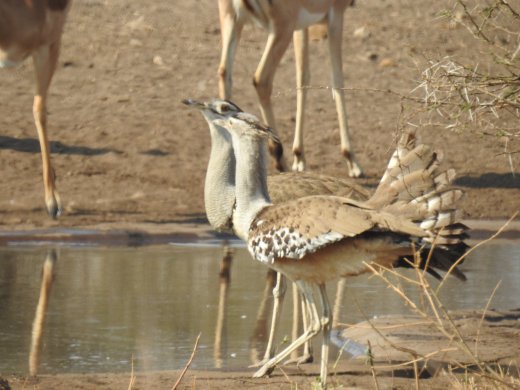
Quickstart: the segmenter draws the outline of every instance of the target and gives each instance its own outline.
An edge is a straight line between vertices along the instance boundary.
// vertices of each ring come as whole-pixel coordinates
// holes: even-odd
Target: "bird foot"
[[[298,366],[301,364],[305,364],[312,363],[313,361],[313,355],[309,353],[304,353],[304,354],[298,357],[289,359],[282,364],[286,365],[290,365],[295,364]]]
[[[259,370],[254,373],[253,378],[260,378],[264,376],[268,375],[274,370],[275,366],[270,366],[269,361],[263,365]]]

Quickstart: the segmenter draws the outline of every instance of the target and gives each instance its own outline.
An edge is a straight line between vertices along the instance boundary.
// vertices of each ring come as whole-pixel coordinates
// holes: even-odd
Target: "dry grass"
[[[201,336],[200,332],[196,339],[191,355],[175,384],[173,385],[172,390],[173,390],[177,389],[186,373],[190,366],[194,358],[198,345]]]
[[[415,271],[412,277],[404,275],[392,269],[367,264],[371,269],[375,276],[381,279],[393,293],[397,294],[410,309],[412,313],[421,318],[421,325],[427,324],[434,327],[446,339],[446,347],[423,356],[414,350],[402,347],[393,343],[383,334],[382,330],[371,324],[374,331],[384,338],[390,347],[410,355],[410,361],[397,365],[412,367],[416,375],[416,388],[420,389],[418,363],[425,367],[429,360],[438,355],[455,351],[462,352],[465,362],[452,360],[444,371],[449,376],[453,387],[459,389],[480,389],[484,388],[497,389],[520,389],[520,382],[519,373],[509,367],[489,364],[481,359],[479,355],[479,339],[480,331],[484,318],[498,286],[494,290],[485,307],[478,328],[476,341],[472,346],[467,338],[463,336],[447,309],[439,298],[439,293],[443,286],[442,282],[436,287],[431,285],[424,270],[417,267],[421,262],[420,251],[416,251],[415,257],[411,263]],[[516,216],[516,214],[493,236],[477,245],[474,249],[494,239]],[[371,368],[375,379],[378,367],[372,364]],[[419,299],[410,292],[419,290],[421,295]],[[383,368],[389,369],[389,365]]]
[[[520,10],[517,3],[504,0],[454,0],[454,4],[442,13],[441,18],[447,19],[452,27],[463,27],[474,39],[475,51],[479,57],[471,63],[466,63],[460,59],[452,57],[429,59],[418,86],[412,92],[410,100],[422,102],[422,110],[429,111],[431,124],[459,131],[475,131],[479,134],[503,138],[506,142],[504,152],[508,157],[513,172],[511,155],[520,152],[508,148],[512,140],[520,139]]]

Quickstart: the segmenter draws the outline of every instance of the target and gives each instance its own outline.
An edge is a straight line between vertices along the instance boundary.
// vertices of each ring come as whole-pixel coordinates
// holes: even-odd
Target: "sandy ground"
[[[73,6],[66,29],[59,68],[51,88],[49,108],[49,132],[58,187],[64,206],[64,214],[57,220],[48,219],[44,210],[39,148],[31,114],[33,79],[30,60],[17,69],[0,72],[0,165],[2,169],[0,204],[0,232],[54,228],[136,229],[146,232],[167,234],[208,232],[203,207],[203,180],[210,144],[206,124],[198,113],[191,112],[179,102],[185,98],[207,99],[217,95],[217,68],[220,40],[216,2],[205,0],[172,3],[168,1],[77,0]],[[344,35],[344,68],[354,149],[367,175],[360,183],[375,185],[392,151],[400,114],[401,99],[386,90],[404,94],[416,87],[426,58],[438,59],[450,54],[475,64],[483,54],[476,49],[474,41],[462,28],[452,28],[436,15],[446,4],[422,0],[379,1],[365,0],[347,11]],[[457,132],[428,125],[419,127],[420,139],[444,151],[446,165],[454,167],[458,174],[457,184],[467,192],[463,205],[467,219],[509,219],[520,207],[520,161],[516,153],[510,162],[504,155],[505,144],[502,138],[479,135],[477,131]],[[340,156],[336,115],[328,86],[327,48],[325,42],[312,42],[311,47],[311,68],[313,89],[309,91],[305,139],[308,167],[312,171],[344,177],[347,169]],[[249,25],[244,31],[235,69],[234,100],[244,109],[258,114],[255,92],[250,81],[265,42],[265,33]],[[295,100],[293,55],[284,56],[276,77],[273,98],[280,134],[288,153],[292,140]],[[199,388],[262,386],[290,388],[290,382],[280,374],[272,380],[252,381],[247,374],[233,374],[231,383],[225,373],[190,373]],[[43,377],[38,388],[121,388],[128,385],[129,376],[60,377],[49,383]],[[176,374],[149,374],[158,380],[157,389],[171,386]],[[519,140],[511,140],[506,150],[520,150]],[[372,387],[369,376],[359,382],[361,387]],[[357,380],[344,376],[349,386],[357,386]],[[297,377],[298,383],[308,383],[308,377]],[[138,381],[136,388],[153,388]]]
[[[210,145],[207,127],[199,114],[184,107],[179,101],[188,97],[204,99],[216,96],[220,38],[216,5],[208,0],[178,3],[173,8],[168,1],[158,0],[149,4],[119,0],[79,0],[74,4],[65,32],[60,65],[51,89],[49,107],[49,132],[58,187],[64,206],[64,215],[57,221],[48,220],[44,208],[39,149],[31,113],[33,84],[32,65],[28,60],[20,69],[0,71],[0,164],[2,168],[2,192],[0,198],[0,229],[7,230],[41,227],[97,227],[101,224],[117,224],[150,222],[154,224],[204,222],[203,203],[203,179]],[[424,1],[401,0],[397,3],[366,0],[347,11],[344,36],[344,68],[353,145],[367,176],[363,183],[376,184],[391,153],[400,111],[400,99],[386,90],[407,93],[418,85],[423,55],[441,58],[448,54],[475,61],[480,58],[473,39],[462,28],[452,29],[437,15],[443,4]],[[512,176],[503,140],[470,132],[461,133],[423,125],[418,132],[422,140],[444,150],[446,163],[458,171],[458,184],[468,192],[463,205],[468,218],[507,218],[520,208],[520,175]],[[316,88],[309,91],[305,139],[308,167],[312,171],[346,177],[346,167],[340,156],[336,114],[329,91],[321,87],[328,85],[327,47],[325,42],[312,42],[311,47],[311,84]],[[234,100],[244,109],[258,114],[257,102],[251,79],[265,41],[265,33],[249,25],[244,31],[235,69]],[[294,58],[291,51],[284,58],[275,78],[273,102],[286,152],[290,150],[295,107]],[[518,140],[508,144],[508,150],[519,150]],[[513,167],[519,168],[518,155],[513,154]],[[354,34],[362,27],[364,34]]]

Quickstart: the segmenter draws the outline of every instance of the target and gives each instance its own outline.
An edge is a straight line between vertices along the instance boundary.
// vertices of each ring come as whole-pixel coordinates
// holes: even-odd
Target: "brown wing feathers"
[[[435,245],[429,265],[432,269],[430,273],[435,277],[439,276],[432,268],[447,271],[456,260],[466,251],[467,247],[463,242],[466,237],[466,227],[459,222],[462,213],[456,209],[455,203],[463,196],[463,191],[449,187],[456,173],[452,170],[439,171],[442,155],[425,145],[419,145],[410,151],[402,150],[400,155],[395,154],[394,166],[389,167],[373,196],[365,203],[332,196],[316,196],[308,197],[264,209],[253,222],[250,234],[263,249],[262,256],[266,262],[281,256],[300,258],[325,246],[349,237],[385,233],[398,237],[399,245],[406,239],[415,240],[419,247],[429,251],[433,242]],[[277,251],[279,247],[276,242],[291,241],[290,250]],[[395,266],[405,266],[409,263],[400,258],[396,260]],[[465,278],[460,271],[454,271],[454,275],[462,279]]]

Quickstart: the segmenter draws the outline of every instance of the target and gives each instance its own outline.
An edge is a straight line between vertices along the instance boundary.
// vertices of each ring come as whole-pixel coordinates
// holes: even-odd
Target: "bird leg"
[[[325,283],[324,285],[323,283],[319,285],[319,293],[322,309],[322,316],[320,321],[323,332],[322,344],[321,365],[320,373],[321,383],[322,388],[325,390],[326,386],[328,367],[328,362],[329,350],[330,338],[332,319],[332,315],[327,295]]]
[[[298,304],[301,300],[301,315],[303,323],[303,327],[304,331],[309,328],[309,309],[306,304],[306,302],[301,296],[296,285],[297,284],[293,284],[293,299],[294,303],[293,322],[293,340],[296,340],[299,330],[299,326],[300,310],[298,310]],[[312,346],[310,342],[306,342],[303,347],[303,354],[298,356],[297,350],[293,351],[292,357],[283,363],[285,365],[294,364],[298,365],[307,363],[311,363],[313,361]]]
[[[281,273],[277,272],[276,275],[277,275],[276,284],[272,291],[274,300],[270,331],[268,342],[264,356],[262,360],[250,366],[251,367],[258,367],[263,365],[267,362],[275,355],[274,340],[276,332],[278,328],[279,320],[280,313],[282,308],[286,290],[286,279]]]
[[[280,363],[289,356],[292,352],[300,347],[305,343],[311,340],[314,336],[318,334],[322,327],[322,321],[318,313],[315,301],[314,300],[312,287],[313,286],[304,281],[295,282],[300,290],[307,305],[310,319],[310,325],[303,333],[303,334],[294,341],[287,347],[261,367],[253,376],[255,378],[267,375]]]

